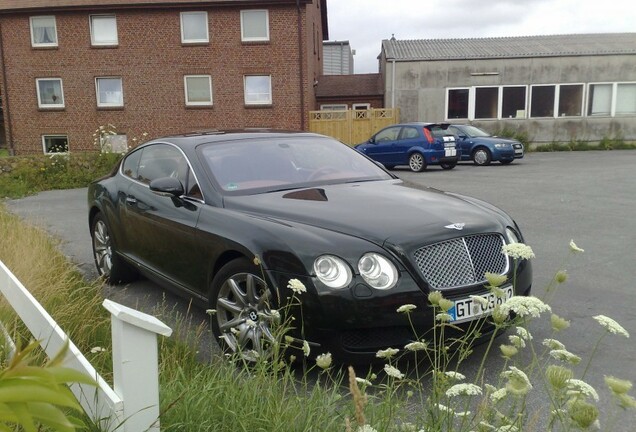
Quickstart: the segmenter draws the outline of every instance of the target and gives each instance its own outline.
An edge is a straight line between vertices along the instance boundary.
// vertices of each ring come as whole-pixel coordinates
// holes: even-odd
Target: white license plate
[[[485,315],[490,314],[496,305],[504,303],[514,295],[514,291],[512,285],[501,287],[504,291],[506,295],[502,298],[496,296],[490,292],[479,294],[478,295],[488,301],[488,305],[484,308],[478,303],[472,300],[470,297],[457,300],[454,301],[454,305],[448,312],[452,318],[452,322],[461,322],[475,319]]]
[[[456,149],[454,148],[446,148],[445,151],[445,156],[447,157],[456,156]]]
[[[515,150],[515,154],[522,154],[523,152],[523,150],[519,149],[517,150]]]

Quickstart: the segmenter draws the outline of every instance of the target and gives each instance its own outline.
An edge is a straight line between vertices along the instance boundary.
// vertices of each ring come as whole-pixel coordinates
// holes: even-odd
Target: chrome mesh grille
[[[425,279],[433,289],[451,288],[485,282],[484,272],[503,274],[508,271],[508,260],[502,252],[502,247],[505,243],[503,237],[497,234],[482,234],[453,239],[423,247],[415,251],[414,256],[417,266]]]

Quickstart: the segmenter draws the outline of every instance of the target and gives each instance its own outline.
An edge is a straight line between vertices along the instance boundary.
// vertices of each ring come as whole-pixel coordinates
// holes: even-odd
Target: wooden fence
[[[365,141],[376,132],[384,127],[399,122],[399,108],[384,108],[380,109],[329,111],[310,111],[309,131],[333,137],[349,145],[355,145]]]
[[[64,362],[64,366],[77,370],[95,379],[97,383],[97,388],[83,384],[72,384],[71,389],[88,416],[103,430],[109,432],[159,432],[159,392],[157,335],[171,336],[172,330],[156,318],[142,313],[106,299],[103,305],[111,314],[114,389],[104,380],[48,313],[6,266],[0,260],[0,296],[5,298],[51,359],[68,343],[68,350]],[[0,322],[0,340],[9,335]],[[8,344],[10,348],[15,346],[9,337]]]

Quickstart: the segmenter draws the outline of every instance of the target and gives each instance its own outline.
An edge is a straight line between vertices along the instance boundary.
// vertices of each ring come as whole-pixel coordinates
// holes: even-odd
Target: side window
[[[183,178],[180,178],[179,167],[185,165],[185,160],[181,152],[171,145],[163,144],[154,144],[144,148],[140,159],[137,180],[148,185],[153,180],[165,177],[174,177],[179,178],[185,184],[185,172],[183,172]]]
[[[418,128],[410,127],[407,127],[403,128],[402,133],[400,139],[402,140],[419,138],[419,133],[417,129]]]
[[[140,159],[143,149],[138,151],[133,152],[127,156],[123,163],[122,171],[124,175],[133,179],[137,179],[138,175],[138,168]]]
[[[393,141],[397,140],[400,131],[400,127],[390,127],[379,132],[375,137],[375,142],[380,143],[388,141]]]

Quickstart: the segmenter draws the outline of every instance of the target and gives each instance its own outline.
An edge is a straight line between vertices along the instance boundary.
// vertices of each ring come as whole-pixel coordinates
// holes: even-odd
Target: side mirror
[[[171,177],[163,177],[151,181],[149,185],[150,190],[160,195],[172,197],[181,197],[184,193],[184,188],[181,182],[177,178]]]
[[[368,143],[373,144],[375,144],[376,143],[375,138],[376,137],[371,137],[368,141]]]

